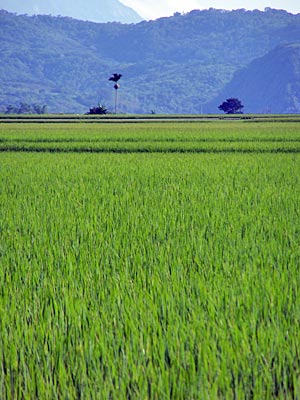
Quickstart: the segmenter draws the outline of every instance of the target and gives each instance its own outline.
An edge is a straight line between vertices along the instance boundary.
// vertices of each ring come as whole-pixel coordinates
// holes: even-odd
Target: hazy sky
[[[300,0],[218,0],[121,0],[122,3],[133,8],[145,19],[153,19],[165,16],[173,15],[174,12],[187,12],[196,9],[206,9],[210,8],[227,9],[227,10],[244,8],[249,10],[256,9],[262,10],[266,7],[269,7],[277,9],[283,9],[293,13],[300,13]]]

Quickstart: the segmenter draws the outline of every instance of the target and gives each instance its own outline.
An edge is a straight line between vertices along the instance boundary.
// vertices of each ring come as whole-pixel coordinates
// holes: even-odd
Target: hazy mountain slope
[[[48,16],[18,16],[5,12],[0,12],[0,50],[1,54],[0,73],[0,104],[3,110],[6,105],[21,102],[47,104],[50,112],[84,112],[99,101],[104,102],[108,108],[113,109],[113,88],[108,79],[111,73],[118,72],[123,74],[119,95],[121,112],[137,112],[192,113],[200,112],[202,105],[212,100],[232,78],[235,72],[246,66],[256,58],[261,57],[277,46],[300,40],[300,16],[272,10],[265,12],[256,11],[248,12],[241,10],[230,12],[207,10],[146,22],[128,25],[114,23],[98,24],[65,18],[56,18]]]
[[[237,97],[241,100],[245,107],[243,112],[252,113],[300,113],[300,42],[295,44],[283,45],[278,47],[263,57],[254,60],[248,67],[241,70],[236,73],[232,81],[225,87],[217,98],[205,107],[207,112],[215,112],[219,104],[229,97]]]
[[[100,22],[116,21],[126,23],[140,22],[143,19],[131,8],[126,6],[117,0],[90,0],[87,2],[83,0],[31,0],[0,0],[0,9],[4,9],[8,11],[20,14],[26,14],[30,15],[39,14],[50,14],[54,16],[61,15],[89,21]]]

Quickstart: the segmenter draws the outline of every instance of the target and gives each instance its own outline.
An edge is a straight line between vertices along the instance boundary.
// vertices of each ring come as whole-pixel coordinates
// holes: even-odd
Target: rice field
[[[274,122],[220,121],[222,122],[105,124],[69,123],[13,123],[0,125],[0,399],[262,399],[300,399],[300,299],[299,295],[300,283],[300,126],[298,122]]]

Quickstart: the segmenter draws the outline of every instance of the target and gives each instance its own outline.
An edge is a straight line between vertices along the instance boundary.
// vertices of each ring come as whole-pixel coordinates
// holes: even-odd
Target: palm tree
[[[114,86],[115,92],[115,115],[117,112],[117,108],[118,96],[117,92],[120,86],[117,82],[119,81],[122,76],[122,74],[114,73],[109,79],[109,81],[111,81],[115,82]]]

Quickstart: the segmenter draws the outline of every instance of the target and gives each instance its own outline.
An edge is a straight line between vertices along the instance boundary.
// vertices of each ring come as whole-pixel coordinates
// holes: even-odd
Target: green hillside
[[[265,12],[238,10],[232,12],[212,9],[203,11],[193,11],[183,15],[177,14],[172,17],[128,25],[117,23],[98,24],[80,21],[69,18],[44,16],[18,16],[4,11],[0,12],[0,46],[2,62],[0,66],[0,79],[1,83],[0,104],[4,110],[7,105],[21,102],[47,104],[49,112],[68,112],[81,113],[100,102],[104,102],[109,109],[113,109],[113,88],[108,79],[111,73],[118,72],[123,74],[119,91],[120,111],[134,113],[148,113],[152,110],[158,113],[200,113],[203,105],[213,100],[231,79],[236,71],[248,65],[256,58],[263,56],[277,46],[300,40],[300,14],[296,15],[270,9]]]

